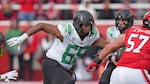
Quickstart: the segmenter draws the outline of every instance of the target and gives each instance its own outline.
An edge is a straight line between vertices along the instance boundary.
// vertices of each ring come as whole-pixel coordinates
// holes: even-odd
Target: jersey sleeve
[[[107,39],[112,40],[113,38],[113,34],[112,36],[113,32],[113,27],[108,27],[106,31],[106,33]]]
[[[111,40],[111,41],[119,37],[120,33],[120,31],[114,26],[109,27],[106,31],[106,33],[107,39]]]
[[[57,26],[59,30],[62,35],[63,36],[70,35],[71,34],[73,29],[72,30],[72,25],[70,24],[61,24],[57,25]]]

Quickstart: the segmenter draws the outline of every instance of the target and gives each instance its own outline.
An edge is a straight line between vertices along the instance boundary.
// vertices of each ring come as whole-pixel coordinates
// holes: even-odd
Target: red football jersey
[[[125,44],[126,47],[125,51],[122,56],[117,65],[118,66],[124,66],[134,68],[141,69],[145,69],[149,70],[150,68],[150,29],[144,28],[130,28],[126,31]]]

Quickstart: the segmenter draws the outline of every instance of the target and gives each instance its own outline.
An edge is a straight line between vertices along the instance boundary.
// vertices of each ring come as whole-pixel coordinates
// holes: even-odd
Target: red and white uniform
[[[129,28],[126,32],[125,43],[126,49],[122,56],[117,65],[117,67],[113,72],[111,77],[111,81],[110,84],[150,84],[150,76],[147,71],[148,70],[150,70],[150,29],[144,28]]]

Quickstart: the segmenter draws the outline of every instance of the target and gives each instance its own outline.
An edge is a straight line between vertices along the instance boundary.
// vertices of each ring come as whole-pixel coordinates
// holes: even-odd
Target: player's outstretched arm
[[[31,35],[35,33],[40,31],[44,31],[45,32],[53,35],[60,39],[62,42],[63,39],[61,34],[57,27],[57,25],[55,25],[44,23],[38,23],[38,24],[32,27],[27,30],[26,34],[30,36]]]
[[[7,44],[10,46],[18,45],[22,43],[24,41],[30,36],[35,33],[40,32],[38,31],[43,31],[47,33],[51,34],[57,37],[62,41],[63,41],[63,38],[56,25],[53,25],[45,23],[38,23],[38,24],[28,29],[25,33],[18,37],[14,37],[7,40]]]
[[[125,34],[122,35],[113,41],[106,45],[103,49],[99,54],[99,59],[101,59],[101,60],[105,58],[107,57],[105,56],[109,56],[107,55],[114,51],[122,47],[124,47],[124,44]]]
[[[89,71],[93,71],[95,69],[97,69],[95,68],[99,65],[97,64],[100,64],[105,57],[109,55],[107,54],[109,54],[113,51],[119,48],[124,46],[124,36],[126,35],[123,35],[121,36],[112,42],[106,45],[99,54],[99,56],[94,59],[87,67],[86,70]]]

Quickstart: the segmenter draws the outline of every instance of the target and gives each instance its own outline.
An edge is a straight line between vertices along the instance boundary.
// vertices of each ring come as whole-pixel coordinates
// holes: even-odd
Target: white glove
[[[9,82],[11,80],[17,80],[18,74],[19,73],[15,70],[11,71],[10,71],[0,75],[1,80],[3,80],[7,82]]]
[[[9,39],[8,41],[7,39],[7,43],[9,46],[20,45],[21,45],[21,43],[29,37],[25,32],[24,34],[18,37],[14,37]],[[19,46],[19,47],[20,47],[21,46]]]

